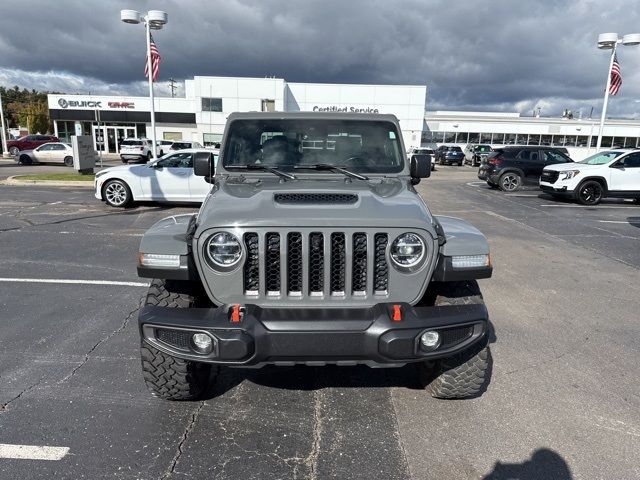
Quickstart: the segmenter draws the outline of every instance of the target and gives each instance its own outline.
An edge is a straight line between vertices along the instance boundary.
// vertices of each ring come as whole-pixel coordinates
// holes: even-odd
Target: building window
[[[496,144],[503,144],[504,142],[504,138],[505,134],[501,133],[493,133],[492,136],[491,144],[493,145]]]
[[[535,134],[529,134],[527,145],[540,145],[540,141],[541,135]]]
[[[480,143],[479,142],[479,133],[469,133],[469,135],[468,142],[474,144]]]
[[[220,144],[222,139],[222,134],[207,133],[203,133],[203,144],[205,147],[209,147],[220,148]]]
[[[455,141],[455,132],[444,132],[444,143],[454,143]]]
[[[182,139],[182,133],[180,132],[163,132],[163,138],[164,140],[177,141],[181,141]]]
[[[214,98],[202,97],[201,101],[202,103],[202,111],[217,112],[223,112],[222,105],[222,98]]]
[[[490,144],[491,142],[491,134],[489,133],[481,133],[480,136],[480,143],[483,144]]]
[[[261,108],[263,112],[274,112],[275,110],[275,100],[271,99],[262,99],[261,104]]]
[[[456,139],[455,143],[468,143],[468,133],[466,132],[458,132],[456,135]]]

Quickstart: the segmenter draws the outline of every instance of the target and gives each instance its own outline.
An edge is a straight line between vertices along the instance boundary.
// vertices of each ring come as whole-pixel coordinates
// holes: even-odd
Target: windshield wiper
[[[294,166],[294,169],[300,169],[323,170],[332,171],[341,173],[348,177],[349,177],[361,180],[369,180],[368,176],[361,175],[350,171],[342,167],[329,164],[324,164],[320,163],[318,164],[302,165],[298,165]]]
[[[298,178],[295,175],[283,172],[275,168],[264,165],[258,164],[250,164],[246,165],[229,165],[225,166],[225,169],[230,170],[237,169],[252,170],[256,170],[267,171],[276,175],[286,180],[294,180]]]

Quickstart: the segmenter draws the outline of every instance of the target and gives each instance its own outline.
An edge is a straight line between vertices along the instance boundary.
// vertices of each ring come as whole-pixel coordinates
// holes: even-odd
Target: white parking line
[[[609,209],[626,209],[631,208],[628,206],[620,206],[598,205],[594,206],[580,205],[575,205],[555,204],[541,204],[540,207],[548,207],[571,208],[586,208]]]
[[[598,222],[602,223],[606,223],[623,224],[629,224],[629,222],[627,221],[623,221],[605,220],[598,220]]]
[[[69,451],[69,447],[40,446],[28,445],[0,444],[0,458],[14,459],[37,460],[58,461],[64,458]]]
[[[149,283],[137,282],[114,281],[100,280],[63,279],[50,279],[28,278],[0,278],[0,282],[6,282],[10,283],[14,282],[23,283],[41,283],[64,284],[98,285],[115,286],[149,287]]]

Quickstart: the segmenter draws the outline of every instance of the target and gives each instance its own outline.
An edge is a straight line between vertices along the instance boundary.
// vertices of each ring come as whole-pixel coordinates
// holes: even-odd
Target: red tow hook
[[[402,316],[401,305],[395,304],[393,306],[393,315],[392,319],[394,322],[398,322],[402,321]]]
[[[242,309],[240,304],[234,304],[231,309],[231,323],[240,323],[242,319],[243,313]]]

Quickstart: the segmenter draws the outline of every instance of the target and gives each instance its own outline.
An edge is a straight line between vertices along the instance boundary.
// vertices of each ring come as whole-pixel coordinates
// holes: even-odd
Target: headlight
[[[562,175],[561,180],[565,180],[570,179],[578,175],[581,172],[578,170],[572,170],[568,171],[562,172]]]
[[[206,251],[210,260],[216,267],[227,268],[235,266],[240,261],[242,254],[242,248],[239,240],[233,234],[226,232],[218,232],[209,239],[206,247]]]
[[[422,239],[417,234],[411,233],[406,233],[397,237],[390,247],[390,257],[397,266],[408,268],[416,266],[422,259],[425,253],[425,245]]]

